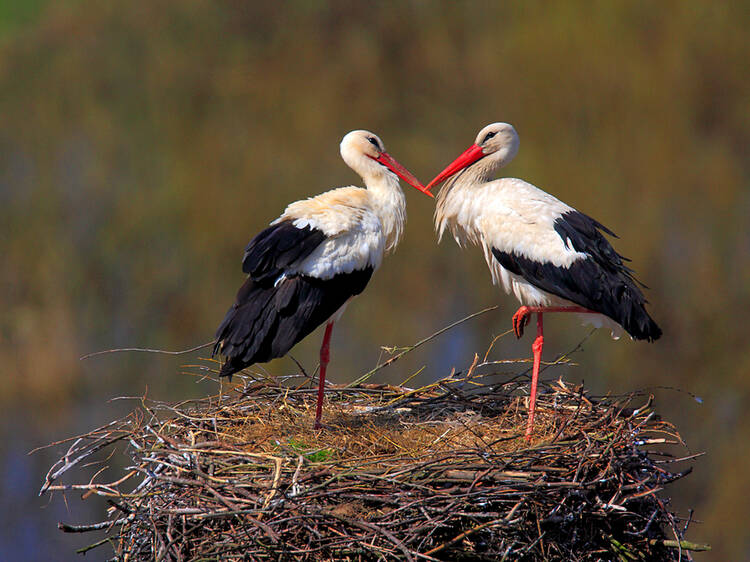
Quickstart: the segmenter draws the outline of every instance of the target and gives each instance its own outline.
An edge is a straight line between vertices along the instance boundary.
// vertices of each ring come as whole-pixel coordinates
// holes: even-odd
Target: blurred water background
[[[746,325],[750,309],[750,4],[746,2],[443,2],[175,1],[0,1],[0,407],[0,560],[76,560],[75,550],[93,539],[59,533],[56,522],[82,523],[101,517],[102,503],[76,495],[36,498],[44,474],[61,446],[29,456],[30,449],[98,426],[131,410],[133,403],[109,399],[126,395],[173,401],[216,393],[216,384],[181,373],[200,356],[112,355],[80,363],[78,356],[98,349],[138,345],[177,350],[209,340],[243,279],[239,264],[245,244],[291,201],[359,180],[338,157],[339,139],[352,128],[368,128],[381,135],[391,153],[426,182],[472,142],[479,128],[497,119],[515,124],[521,138],[521,152],[503,174],[524,178],[601,221],[620,236],[616,246],[650,288],[651,311],[666,333],[656,345],[612,340],[603,331],[588,339],[574,366],[549,369],[544,376],[583,381],[595,394],[653,387],[660,413],[677,424],[691,451],[706,451],[689,477],[670,488],[680,514],[696,509],[691,539],[712,544],[714,551],[695,560],[750,560],[750,447],[750,354]],[[349,382],[376,364],[384,345],[407,345],[476,310],[499,302],[501,309],[465,325],[379,374],[376,380],[397,383],[424,366],[423,383],[465,367],[508,327],[517,303],[492,286],[479,250],[460,251],[450,239],[437,246],[432,224],[433,202],[407,187],[409,219],[405,240],[334,330],[330,378]],[[547,320],[547,356],[571,349],[588,332],[573,319],[557,316]],[[527,357],[532,337],[519,342],[503,337],[492,352],[494,358]],[[292,352],[311,371],[315,368],[321,333],[316,332]],[[270,373],[290,373],[296,365],[287,357],[266,366]],[[654,387],[678,387],[704,398],[702,405],[684,393]]]

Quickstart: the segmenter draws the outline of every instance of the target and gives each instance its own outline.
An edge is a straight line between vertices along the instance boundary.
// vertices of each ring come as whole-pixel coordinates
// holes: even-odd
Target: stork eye
[[[367,140],[374,146],[379,150],[381,150],[376,138],[374,137],[368,137]]]
[[[482,142],[482,144],[486,143],[489,139],[493,138],[497,133],[495,132],[488,132],[484,138]]]

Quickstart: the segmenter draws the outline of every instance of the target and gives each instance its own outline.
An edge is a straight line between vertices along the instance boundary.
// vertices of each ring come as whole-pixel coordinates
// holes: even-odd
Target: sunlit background
[[[55,524],[89,522],[102,517],[102,504],[73,494],[36,498],[43,476],[61,446],[29,456],[30,449],[97,427],[128,412],[135,404],[111,398],[142,395],[172,401],[215,393],[216,384],[183,373],[205,353],[185,357],[121,354],[79,362],[81,354],[111,347],[142,345],[176,350],[209,341],[243,279],[239,264],[245,244],[291,201],[360,180],[339,160],[338,142],[349,129],[368,128],[381,135],[389,151],[425,182],[468,146],[482,125],[499,120],[512,122],[521,136],[521,152],[503,174],[524,178],[601,221],[618,234],[617,251],[631,258],[665,336],[653,345],[594,334],[574,358],[579,365],[547,370],[544,377],[565,376],[600,394],[668,385],[701,396],[702,405],[684,392],[654,388],[659,412],[678,426],[690,452],[706,451],[690,476],[668,490],[680,515],[696,514],[687,538],[712,544],[714,551],[695,560],[750,559],[750,447],[750,349],[746,324],[750,315],[750,2],[429,2],[323,2],[3,0],[0,6],[0,366],[2,431],[0,442],[0,560],[76,560],[75,550],[95,539],[61,534]],[[433,201],[407,187],[409,221],[405,238],[334,330],[330,379],[346,383],[376,365],[384,346],[410,344],[458,318],[495,303],[502,307],[421,348],[378,375],[377,380],[396,384],[424,366],[422,383],[464,368],[509,326],[516,302],[493,287],[478,249],[459,250],[451,239],[437,246],[432,223]],[[546,357],[571,349],[589,332],[573,318],[557,316],[547,320]],[[531,336],[519,342],[503,337],[491,354],[498,359],[528,356]],[[316,368],[320,330],[291,352],[308,370]],[[266,365],[270,373],[290,373],[297,367],[288,357]]]

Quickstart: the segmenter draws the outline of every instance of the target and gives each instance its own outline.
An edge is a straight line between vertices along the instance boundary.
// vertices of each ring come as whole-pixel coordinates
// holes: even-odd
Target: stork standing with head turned
[[[315,428],[320,426],[330,339],[333,325],[340,317],[350,299],[362,292],[387,251],[394,249],[401,239],[406,218],[404,195],[399,185],[399,178],[428,195],[432,196],[413,175],[387,153],[381,140],[371,132],[359,130],[347,133],[340,145],[341,155],[346,164],[362,177],[366,187],[341,187],[289,205],[281,216],[251,240],[245,251],[241,267],[248,277],[217,331],[214,352],[226,357],[219,376],[229,376],[253,364],[265,362],[284,355],[298,342],[323,323],[326,327],[320,353],[319,381],[315,420]]]
[[[646,300],[630,270],[602,233],[615,235],[600,223],[523,180],[512,178],[492,179],[494,171],[510,162],[518,151],[519,139],[515,129],[507,123],[493,123],[482,129],[473,144],[428,184],[427,190],[446,181],[437,197],[435,221],[440,238],[448,228],[460,247],[470,242],[481,247],[495,284],[501,284],[507,292],[512,292],[522,304],[513,317],[513,330],[520,339],[532,313],[537,314],[537,336],[532,345],[533,357],[532,379],[526,437],[530,439],[533,427],[538,377],[543,346],[543,312],[574,312],[583,314],[588,322],[610,328],[615,337],[625,330],[633,339],[657,340],[663,333],[645,309]]]

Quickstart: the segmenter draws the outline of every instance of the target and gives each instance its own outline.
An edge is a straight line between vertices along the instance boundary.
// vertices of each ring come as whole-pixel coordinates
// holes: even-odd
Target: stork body
[[[652,341],[660,337],[661,331],[645,309],[646,300],[623,257],[616,252],[603,234],[615,235],[600,223],[525,181],[513,178],[491,179],[495,170],[509,162],[518,151],[519,139],[513,127],[505,123],[494,123],[481,130],[475,143],[434,179],[427,189],[447,180],[437,197],[435,221],[440,238],[449,229],[460,247],[470,243],[481,246],[494,283],[503,286],[506,292],[513,293],[522,305],[513,318],[514,331],[520,338],[531,313],[537,313],[537,337],[532,347],[534,357],[529,417],[526,435],[530,437],[533,427],[537,383],[543,345],[543,312],[579,312],[593,325],[608,327],[617,338],[624,330],[634,338]]]
[[[366,187],[342,187],[290,204],[281,216],[252,240],[245,250],[242,267],[248,277],[216,333],[217,342],[213,351],[226,357],[219,376],[229,376],[251,365],[283,356],[297,343],[323,323],[327,323],[320,355],[319,383],[315,427],[320,426],[326,369],[329,359],[329,344],[333,325],[340,317],[350,299],[362,292],[387,251],[394,249],[401,239],[406,218],[404,195],[399,185],[399,177],[419,190],[424,190],[419,181],[389,155],[378,137],[366,130],[348,133],[342,141],[340,149],[343,160],[363,178]]]

